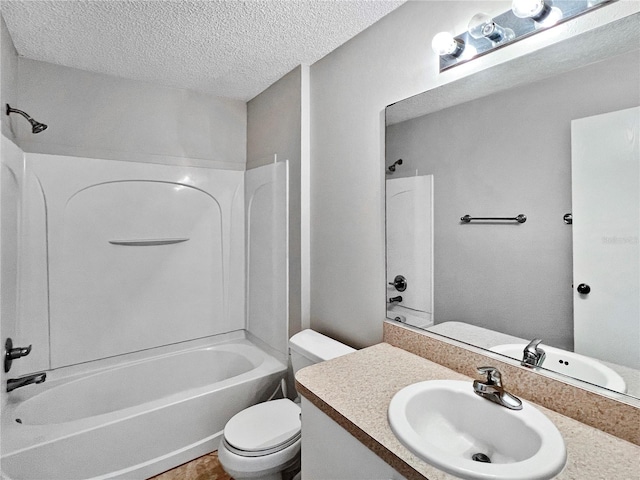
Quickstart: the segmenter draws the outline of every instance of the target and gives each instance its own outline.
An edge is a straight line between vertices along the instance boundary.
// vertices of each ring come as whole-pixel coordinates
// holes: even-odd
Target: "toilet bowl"
[[[285,398],[257,404],[238,413],[227,422],[218,451],[218,457],[223,469],[236,480],[254,479],[263,480],[291,480],[300,468],[301,426],[299,405],[295,402]],[[307,329],[293,336],[289,342],[292,367],[295,373],[301,368],[355,351],[354,349],[314,331]]]

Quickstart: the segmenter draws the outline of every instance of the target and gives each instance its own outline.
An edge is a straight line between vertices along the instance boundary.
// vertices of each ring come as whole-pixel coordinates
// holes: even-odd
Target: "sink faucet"
[[[537,338],[535,338],[525,347],[524,352],[523,359],[521,363],[524,366],[532,367],[541,366],[546,356],[545,351],[538,346],[542,340]]]
[[[473,383],[473,388],[475,393],[480,396],[500,405],[513,410],[522,410],[522,401],[513,395],[504,390],[502,383],[501,374],[495,367],[477,367],[478,372],[487,376],[486,383],[476,379]]]
[[[46,379],[46,372],[42,372],[33,374],[26,375],[13,379],[7,379],[7,392],[10,392],[18,388],[26,386],[26,385],[43,383]]]

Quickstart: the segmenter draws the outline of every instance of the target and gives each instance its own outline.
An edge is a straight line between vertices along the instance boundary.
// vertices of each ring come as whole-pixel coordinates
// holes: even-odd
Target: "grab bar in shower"
[[[520,223],[525,223],[527,218],[525,214],[520,214],[515,217],[472,217],[469,215],[464,216],[460,219],[462,223],[469,223],[472,221],[514,221]]]
[[[110,240],[109,243],[113,245],[124,246],[151,246],[168,245],[180,243],[185,242],[189,240],[189,238],[169,238],[167,239],[153,239],[141,240],[143,239],[135,240]]]

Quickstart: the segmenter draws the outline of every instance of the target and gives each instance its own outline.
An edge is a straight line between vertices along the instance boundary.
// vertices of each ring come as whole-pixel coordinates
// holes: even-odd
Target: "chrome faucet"
[[[546,355],[544,350],[538,346],[542,340],[538,338],[534,339],[525,347],[524,352],[523,359],[521,363],[523,366],[532,367],[540,367],[545,359]]]
[[[46,372],[42,372],[38,373],[32,374],[22,376],[14,379],[7,379],[7,392],[10,392],[16,389],[32,384],[36,384],[43,383],[46,379]]]
[[[487,376],[486,383],[476,379],[473,383],[474,392],[478,395],[500,405],[513,410],[522,410],[522,401],[513,395],[504,390],[500,373],[495,367],[477,367],[478,372]]]

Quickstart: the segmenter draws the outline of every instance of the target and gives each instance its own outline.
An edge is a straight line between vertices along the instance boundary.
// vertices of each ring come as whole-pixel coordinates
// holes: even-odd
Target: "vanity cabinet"
[[[302,480],[324,479],[341,480],[406,480],[405,478],[309,401],[302,396]]]

